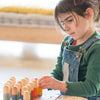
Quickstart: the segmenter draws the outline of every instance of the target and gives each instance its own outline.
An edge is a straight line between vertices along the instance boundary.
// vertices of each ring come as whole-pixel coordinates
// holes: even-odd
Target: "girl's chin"
[[[77,40],[77,38],[72,36],[73,39],[76,40]]]

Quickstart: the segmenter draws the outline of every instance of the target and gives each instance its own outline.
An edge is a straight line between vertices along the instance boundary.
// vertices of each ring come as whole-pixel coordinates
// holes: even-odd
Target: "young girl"
[[[100,17],[100,12],[99,7],[100,1],[98,0],[60,0],[55,9],[55,17],[56,21],[59,26],[59,28],[63,30],[66,34],[66,35],[63,42],[62,41],[61,50],[59,56],[57,59],[57,64],[55,65],[55,69],[52,71],[51,76],[45,76],[41,78],[39,83],[40,87],[44,89],[48,88],[61,91],[61,94],[68,95],[76,96],[80,96],[88,98],[88,100],[100,100],[99,96],[100,96],[100,50],[100,37],[98,32],[96,31],[95,26],[95,22],[98,22]]]

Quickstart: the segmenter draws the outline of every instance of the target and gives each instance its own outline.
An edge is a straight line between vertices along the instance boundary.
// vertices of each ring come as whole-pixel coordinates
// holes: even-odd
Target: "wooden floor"
[[[56,57],[58,56],[60,48],[60,45],[54,44],[32,43],[19,42],[11,41],[0,41],[0,91],[2,91],[3,84],[12,76],[15,76],[17,80],[17,81],[25,77],[28,77],[31,81],[31,78],[36,77],[40,78],[41,77],[45,75],[49,75],[49,74],[52,70],[53,69],[56,62]]]

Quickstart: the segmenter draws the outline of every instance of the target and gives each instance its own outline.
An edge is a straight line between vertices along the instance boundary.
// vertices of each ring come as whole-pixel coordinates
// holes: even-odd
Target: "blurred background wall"
[[[64,37],[64,35],[59,32],[56,27],[53,15],[54,11],[54,8],[58,0],[41,0],[43,1],[37,0],[0,0],[0,100],[2,99],[2,89],[4,84],[11,76],[15,76],[17,81],[23,79],[21,78],[27,77],[31,80],[32,78],[37,77],[39,78],[50,73],[54,67],[56,63],[56,59],[59,54],[60,49],[60,45]]]

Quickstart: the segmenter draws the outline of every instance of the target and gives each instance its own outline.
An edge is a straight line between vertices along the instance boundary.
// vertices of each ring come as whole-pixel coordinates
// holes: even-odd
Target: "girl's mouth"
[[[71,36],[75,34],[73,31],[72,33],[68,34]]]

